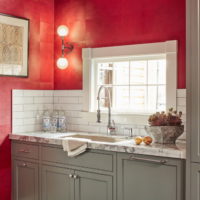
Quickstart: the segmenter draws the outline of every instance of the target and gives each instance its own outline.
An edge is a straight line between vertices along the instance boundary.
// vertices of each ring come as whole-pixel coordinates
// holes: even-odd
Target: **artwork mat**
[[[2,74],[0,72],[0,76],[9,76],[20,77],[24,77],[24,78],[28,77],[28,59],[29,41],[29,19],[14,16],[1,13],[0,14],[0,23],[8,25],[19,26],[19,27],[23,27],[23,44],[22,42],[23,48],[23,55],[22,73],[21,71],[20,75]]]

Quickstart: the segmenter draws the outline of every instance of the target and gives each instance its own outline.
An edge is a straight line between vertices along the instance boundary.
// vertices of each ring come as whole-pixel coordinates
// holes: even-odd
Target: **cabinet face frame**
[[[184,188],[185,190],[184,184],[185,178],[184,180],[185,167],[183,163],[184,161],[173,159],[169,159],[171,158],[167,159],[167,163],[163,165],[171,167],[175,167],[176,171],[176,188],[174,188],[176,191],[176,200],[183,200],[185,199]],[[117,165],[118,169],[117,174],[117,194],[118,200],[125,200],[123,195],[124,193],[123,186],[124,180],[123,182],[123,177],[124,161],[141,162],[141,165],[147,164],[151,163],[150,164],[159,166],[161,164],[156,163],[152,163],[148,161],[139,161],[131,160],[131,154],[118,153],[117,160]],[[153,161],[158,160],[163,159],[163,158],[148,156],[140,155],[138,155],[136,156],[142,159],[155,160]]]
[[[75,173],[77,175],[77,179],[75,179],[75,200],[82,200],[81,197],[81,193],[79,192],[83,191],[81,183],[83,179],[89,180],[93,180],[97,182],[98,181],[105,184],[107,187],[106,200],[113,200],[113,194],[115,190],[114,191],[113,177],[109,175],[98,174],[91,172],[87,172],[76,170]]]
[[[34,186],[34,197],[31,199],[38,200],[39,200],[39,165],[36,163],[29,162],[21,160],[15,159],[12,162],[13,169],[12,172],[12,199],[15,200],[20,200],[18,191],[19,193],[20,182],[20,178],[22,178],[23,177],[19,177],[19,170],[25,170],[27,169],[32,170],[34,175],[33,180],[28,180],[27,178],[27,181],[29,181],[33,182]]]
[[[108,195],[108,200],[120,200],[120,194],[121,190],[117,190],[117,184],[120,180],[120,175],[119,171],[121,166],[121,159],[129,159],[132,154],[126,153],[121,153],[111,152],[96,150],[92,150],[88,151],[104,155],[112,155],[113,171],[107,170],[108,171],[91,168],[89,166],[85,167],[77,166],[77,163],[79,159],[75,162],[71,162],[71,160],[66,164],[55,162],[49,162],[45,160],[42,160],[42,147],[45,146],[61,149],[59,146],[51,145],[46,145],[40,144],[42,145],[38,145],[39,151],[39,158],[38,160],[27,158],[20,156],[12,155],[12,161],[17,160],[31,163],[37,167],[38,173],[37,171],[38,176],[39,188],[39,200],[44,200],[42,194],[42,166],[46,166],[58,169],[58,172],[61,168],[67,176],[70,173],[77,175],[84,179],[95,179],[98,181],[103,181],[107,183],[109,187],[107,187],[110,191]],[[140,158],[146,158],[155,160],[158,159],[167,159],[169,165],[177,165],[177,176],[178,182],[181,182],[180,187],[182,187],[184,183],[184,160],[166,158],[138,155],[134,155]],[[75,179],[72,189],[74,196],[72,196],[72,200],[81,200],[77,194],[79,193],[79,189],[81,189],[80,179]],[[30,144],[27,142],[23,142],[22,144]],[[16,170],[13,164],[13,172]],[[17,200],[14,197],[13,200]],[[77,159],[76,157],[72,159]],[[118,197],[116,196],[118,192]],[[181,200],[185,199],[183,197]],[[18,144],[21,144],[19,141]],[[103,160],[106,161],[107,159]],[[83,160],[80,161],[83,162]],[[29,143],[32,144],[34,143]]]
[[[66,168],[54,166],[44,165],[42,165],[41,168],[41,181],[42,185],[41,186],[41,199],[44,200],[48,200],[47,195],[49,191],[48,192],[47,183],[48,185],[47,181],[48,177],[47,178],[47,173],[58,174],[62,174],[66,180],[66,181],[70,181],[68,182],[70,186],[69,191],[69,199],[65,199],[68,200],[74,200],[74,179],[69,177],[72,174],[74,174],[74,170],[73,170]],[[60,185],[60,187],[64,187],[63,189],[65,189],[65,186],[64,185]],[[56,184],[55,182],[54,184]]]
[[[187,120],[188,122],[189,130],[187,130],[191,135],[191,142],[190,147],[191,149],[190,154],[192,163],[193,162],[200,162],[200,83],[199,85],[200,77],[200,40],[199,35],[200,37],[200,26],[199,22],[200,16],[199,12],[200,8],[199,0],[191,0],[190,5],[190,31],[189,39],[190,43],[188,45],[190,48],[189,60],[190,68],[190,72],[186,71],[190,74],[187,77],[187,85],[188,89],[187,94],[187,108],[188,116]]]

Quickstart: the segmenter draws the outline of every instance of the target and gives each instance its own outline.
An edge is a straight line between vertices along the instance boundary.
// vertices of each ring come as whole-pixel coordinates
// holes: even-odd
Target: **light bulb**
[[[68,66],[68,60],[65,58],[62,57],[58,59],[57,62],[57,67],[60,69],[66,69]]]
[[[69,31],[68,27],[64,25],[60,25],[57,29],[57,32],[59,36],[63,37],[68,35]]]

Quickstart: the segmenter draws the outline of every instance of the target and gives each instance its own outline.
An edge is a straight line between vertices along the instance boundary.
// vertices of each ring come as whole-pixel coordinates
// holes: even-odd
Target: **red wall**
[[[30,19],[30,39],[29,43],[30,47],[29,54],[29,78],[18,78],[0,77],[0,200],[10,200],[11,192],[11,182],[10,143],[7,135],[11,132],[11,90],[19,88],[22,89],[53,89],[54,81],[54,69],[54,15],[54,0],[0,0],[0,12],[3,13],[10,14],[23,17]]]
[[[69,40],[76,43],[80,46],[87,47],[96,47],[144,43],[157,42],[169,40],[178,40],[179,47],[178,60],[178,88],[186,88],[185,59],[186,55],[186,29],[185,0],[155,0],[151,1],[147,0],[80,0],[55,0],[55,28],[61,24],[67,25],[70,29]],[[71,53],[68,57],[70,61],[70,65],[66,70],[62,71],[55,68],[55,89],[82,89],[82,76],[81,53],[80,49],[76,46],[76,50]],[[60,39],[57,35],[55,38],[55,60],[60,56]]]
[[[11,132],[11,89],[54,89],[71,89],[82,89],[82,72],[81,47],[94,47],[118,45],[133,44],[171,40],[179,40],[178,88],[185,88],[185,6],[185,0],[156,0],[152,1],[146,0],[71,0],[55,0],[55,17],[54,14],[54,0],[0,0],[0,12],[28,18],[30,19],[30,40],[29,63],[29,78],[16,78],[0,77],[0,199],[5,200],[10,200],[11,191],[10,182],[11,184],[10,161],[10,143],[7,135]],[[60,37],[54,35],[54,16],[55,18],[55,27],[61,24],[66,24],[70,29],[70,33],[68,39],[72,42],[76,43],[76,48],[68,57],[71,65],[65,70],[59,70],[55,67],[54,56],[56,60],[60,55]],[[54,46],[54,38],[55,40],[55,49]]]

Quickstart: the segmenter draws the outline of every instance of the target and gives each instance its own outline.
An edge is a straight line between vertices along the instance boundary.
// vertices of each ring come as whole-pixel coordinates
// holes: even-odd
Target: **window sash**
[[[166,56],[162,54],[162,55],[147,56],[131,57],[124,58],[102,59],[96,59],[93,61],[95,70],[94,71],[96,79],[94,79],[95,81],[94,85],[95,83],[94,90],[95,88],[95,93],[96,95],[98,91],[98,87],[102,86],[102,85],[113,88],[112,89],[112,96],[111,94],[112,99],[111,100],[112,104],[112,108],[114,108],[114,111],[118,111],[126,109],[126,108],[122,106],[120,110],[120,108],[116,106],[115,91],[114,87],[127,87],[129,92],[128,98],[129,104],[128,104],[131,108],[132,106],[131,112],[137,112],[137,110],[133,108],[134,104],[131,104],[131,87],[143,87],[145,88],[145,92],[144,101],[145,101],[143,110],[138,110],[142,113],[145,113],[149,111],[148,93],[149,87],[156,87],[156,96],[157,94],[156,101],[156,109],[152,109],[152,111],[156,111],[158,108],[158,88],[161,86],[165,86],[165,92],[166,90],[166,84],[161,84],[157,83],[153,84],[148,84],[148,67],[149,61],[153,60],[157,61],[165,59],[166,62]],[[98,65],[99,63],[103,64],[104,63],[112,63],[113,66],[117,62],[128,62],[129,69],[128,70],[129,78],[129,82],[126,84],[99,84],[98,82],[100,73],[97,72],[99,72]],[[130,79],[131,73],[131,62],[135,62],[133,61],[142,61],[147,62],[145,67],[146,75],[146,83],[144,84],[132,84]],[[114,67],[107,67],[104,66],[100,69],[107,70],[105,69],[114,71],[113,72],[112,77],[112,82],[114,81],[115,75],[115,71]],[[96,106],[96,97],[94,101],[94,109]],[[166,102],[165,100],[164,106],[166,106]],[[157,71],[158,69],[158,62],[157,64]],[[158,72],[157,75],[158,77]],[[106,105],[106,100],[105,103]]]

